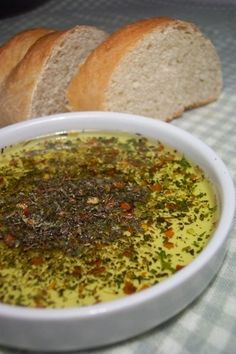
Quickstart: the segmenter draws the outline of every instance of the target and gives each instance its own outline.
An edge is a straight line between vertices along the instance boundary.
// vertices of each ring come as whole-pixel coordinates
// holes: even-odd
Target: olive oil
[[[190,263],[198,255],[208,242],[216,225],[218,213],[215,193],[213,187],[200,168],[173,149],[157,141],[147,139],[140,135],[132,135],[113,132],[70,132],[46,136],[2,149],[0,160],[0,302],[23,306],[57,308],[90,305],[101,302],[113,300],[140,291],[164,280]]]

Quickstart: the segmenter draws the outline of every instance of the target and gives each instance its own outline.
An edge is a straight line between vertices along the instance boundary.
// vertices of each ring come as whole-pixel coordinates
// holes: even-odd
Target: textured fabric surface
[[[4,17],[1,12],[0,25],[0,39],[1,43],[18,31],[31,27],[43,26],[61,28],[69,27],[78,24],[92,24],[111,32],[124,24],[136,19],[150,16],[163,15],[173,16],[195,22],[213,41],[221,58],[224,81],[224,90],[219,101],[198,109],[187,112],[180,118],[171,123],[188,131],[201,139],[216,151],[228,167],[235,183],[236,177],[236,37],[236,1],[205,1],[125,0],[85,0],[51,0],[32,10],[10,17]],[[182,312],[165,323],[150,331],[126,342],[104,348],[88,351],[92,354],[150,354],[154,353],[161,354],[236,354],[236,229],[235,224],[229,236],[228,251],[223,265],[214,280],[203,294]],[[0,348],[0,354],[12,353],[16,352],[6,348]]]

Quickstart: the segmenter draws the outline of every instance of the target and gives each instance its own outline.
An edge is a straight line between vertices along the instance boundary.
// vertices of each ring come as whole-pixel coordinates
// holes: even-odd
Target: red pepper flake
[[[126,281],[124,286],[123,289],[124,293],[128,295],[135,293],[137,289],[136,288],[131,282]]]
[[[128,211],[132,209],[132,205],[126,202],[122,202],[120,205],[120,206],[123,210],[127,210]]]
[[[160,192],[162,188],[160,184],[161,183],[156,183],[152,185],[151,186],[151,190],[154,191]]]
[[[35,307],[40,309],[43,308],[41,309],[46,308],[46,305],[41,302],[35,302]]]
[[[111,168],[106,171],[106,172],[108,176],[113,177],[115,175],[116,171],[116,169],[115,168]]]
[[[82,270],[80,266],[75,266],[72,272],[72,275],[78,278],[80,278],[82,275]]]
[[[133,254],[133,250],[129,248],[127,248],[123,253],[123,255],[129,258],[131,258]]]
[[[23,210],[23,213],[25,217],[28,217],[30,214],[29,208],[27,207],[26,206]]]
[[[26,223],[27,223],[27,225],[33,226],[35,223],[36,222],[32,219],[28,219]]]
[[[36,257],[31,258],[31,264],[37,266],[41,265],[45,262],[44,261],[43,257],[39,256],[34,256]]]
[[[164,232],[166,237],[168,238],[172,238],[174,235],[174,230],[171,228],[168,229]]]
[[[175,247],[174,243],[170,242],[166,241],[168,242],[164,242],[163,245],[164,247],[170,249]]]
[[[81,212],[83,213],[79,213],[79,219],[81,220],[85,220],[89,219],[90,215],[89,217],[89,213],[85,212]]]
[[[11,234],[6,234],[3,239],[4,243],[9,247],[14,247],[16,242],[16,237]]]
[[[176,271],[178,271],[184,268],[186,266],[178,264],[176,266]]]
[[[97,266],[101,264],[101,259],[100,258],[96,258],[87,263],[90,265],[96,265]]]
[[[95,267],[88,272],[90,274],[96,275],[94,276],[99,276],[100,274],[105,272],[106,270],[106,268],[104,267]]]
[[[176,210],[177,209],[177,205],[173,203],[167,203],[166,206],[169,210]]]
[[[113,181],[113,186],[118,189],[123,189],[125,186],[124,182],[119,181],[115,181],[114,183]]]

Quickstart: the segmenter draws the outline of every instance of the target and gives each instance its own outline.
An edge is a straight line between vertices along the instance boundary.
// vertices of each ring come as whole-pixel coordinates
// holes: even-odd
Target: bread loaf
[[[26,30],[17,34],[11,38],[5,43],[0,47],[0,85],[5,79],[13,68],[17,65],[24,56],[30,47],[40,38],[49,33],[53,31],[45,28],[35,28],[33,29]]]
[[[91,50],[103,41],[106,37],[106,33],[103,31],[91,26],[77,26],[71,30],[53,32],[44,36],[35,42],[29,49],[23,58],[10,73],[2,85],[0,92],[0,126],[31,118],[66,111],[66,104],[65,91],[71,78],[80,64],[82,63]]]
[[[203,105],[219,98],[222,86],[221,68],[218,56],[212,43],[201,32],[196,26],[191,23],[164,17],[141,20],[120,29],[109,37],[90,54],[70,83],[67,94],[70,111],[96,110],[125,112],[149,116],[168,121],[182,114],[184,110]]]

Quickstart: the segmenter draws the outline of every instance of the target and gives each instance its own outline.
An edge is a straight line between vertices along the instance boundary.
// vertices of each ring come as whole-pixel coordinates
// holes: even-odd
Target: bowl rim
[[[198,256],[188,265],[167,279],[140,292],[119,299],[88,306],[80,307],[57,308],[53,309],[45,308],[41,309],[4,304],[0,303],[0,315],[12,318],[35,320],[64,320],[76,318],[82,319],[104,314],[105,315],[113,314],[149,301],[172,290],[176,287],[189,280],[206,265],[209,260],[222,246],[226,240],[229,232],[232,226],[235,209],[235,191],[233,182],[229,172],[226,166],[219,156],[205,143],[195,136],[183,129],[169,123],[141,116],[124,113],[87,111],[89,112],[78,112],[57,114],[29,120],[13,124],[0,129],[0,138],[5,135],[8,139],[14,133],[17,137],[16,142],[26,140],[19,138],[21,132],[25,132],[33,128],[37,133],[37,127],[45,127],[45,132],[50,131],[47,133],[58,132],[56,125],[57,122],[62,122],[69,125],[79,119],[83,120],[85,119],[101,119],[105,121],[115,120],[119,119],[137,127],[143,127],[143,124],[150,127],[155,126],[155,129],[159,128],[165,131],[167,128],[167,134],[177,137],[177,140],[184,139],[184,144],[190,144],[201,154],[205,154],[217,173],[221,183],[222,203],[222,207],[220,219],[211,239]],[[34,133],[35,137],[46,134],[40,134]],[[64,131],[73,130],[66,127]],[[230,204],[230,208],[226,209]]]

